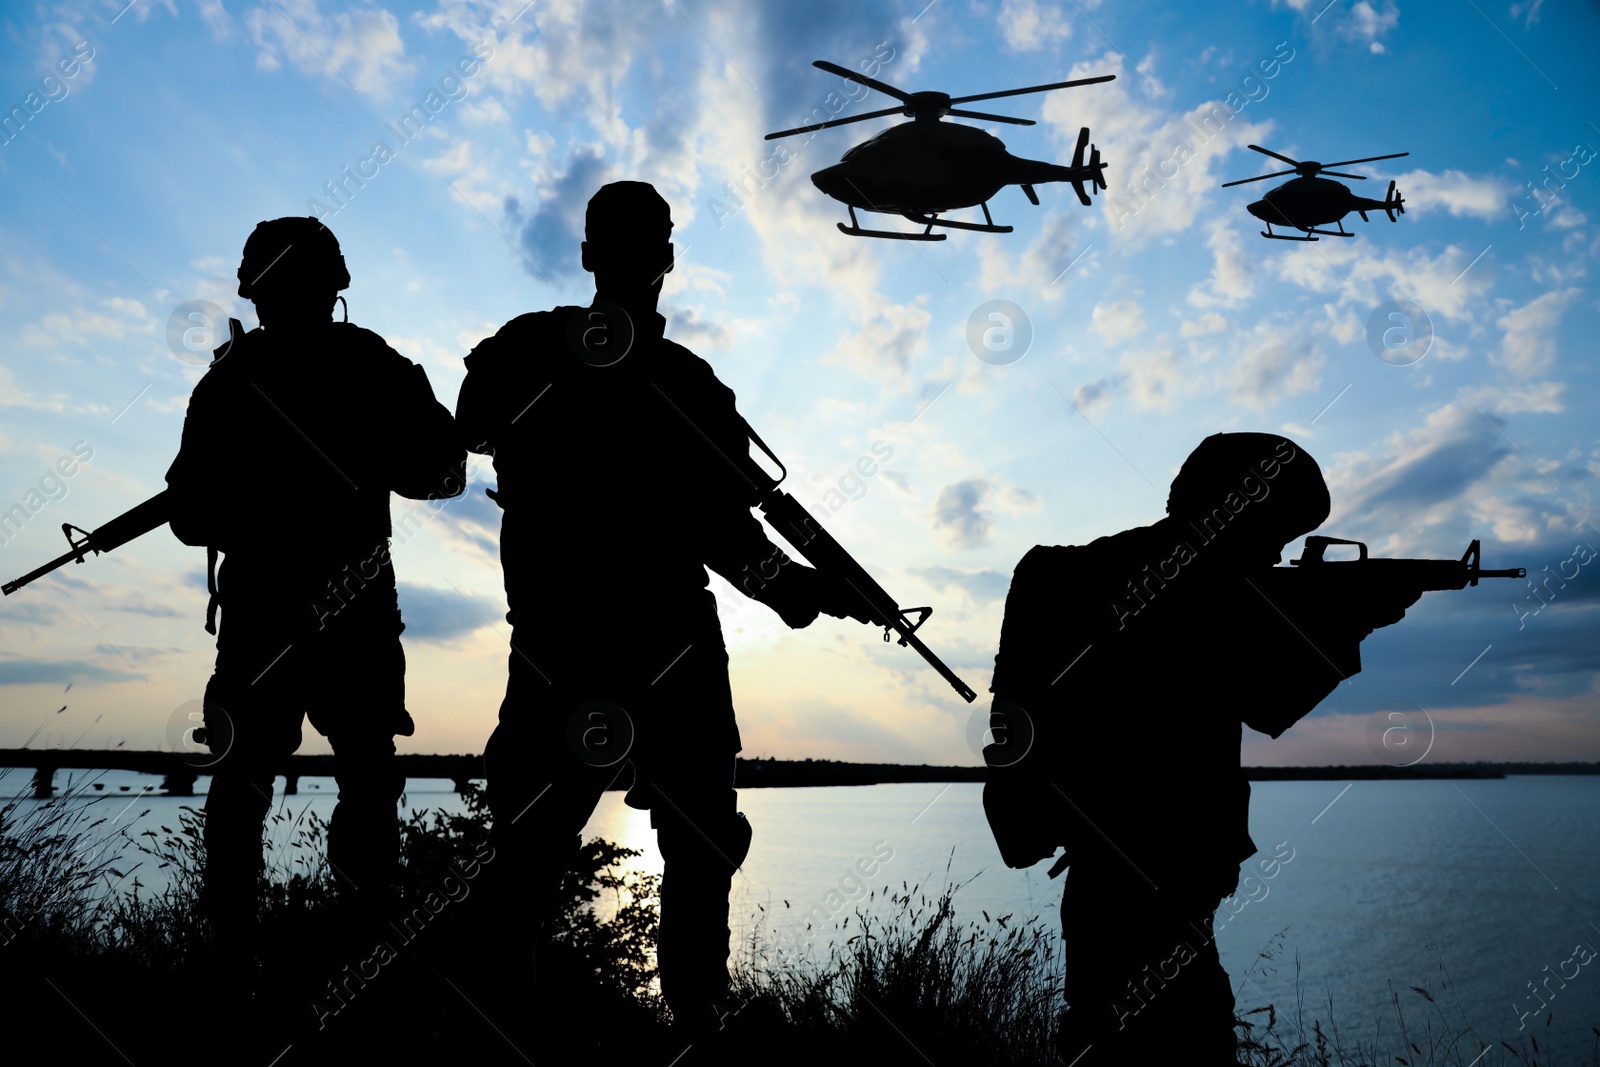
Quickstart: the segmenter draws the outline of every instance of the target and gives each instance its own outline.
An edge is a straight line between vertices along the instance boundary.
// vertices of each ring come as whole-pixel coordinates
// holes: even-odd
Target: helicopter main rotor
[[[1344,173],[1333,171],[1327,168],[1370,162],[1407,156],[1409,152],[1391,154],[1327,163],[1315,161],[1298,161],[1281,154],[1250,143],[1248,148],[1291,165],[1294,169],[1266,174],[1240,180],[1224,183],[1223,188],[1294,174],[1303,177],[1315,177],[1321,174],[1350,179],[1365,180],[1366,175]]]
[[[1036,121],[995,114],[961,109],[951,106],[970,102],[1054,90],[1115,80],[1116,75],[1107,75],[1023,88],[953,98],[946,93],[930,91],[908,93],[884,82],[866,76],[825,60],[817,60],[812,65],[902,101],[901,105],[859,115],[835,119],[769,134],[764,138],[769,140],[897,114],[923,121],[936,121],[947,115],[1021,125],[1035,125]]]

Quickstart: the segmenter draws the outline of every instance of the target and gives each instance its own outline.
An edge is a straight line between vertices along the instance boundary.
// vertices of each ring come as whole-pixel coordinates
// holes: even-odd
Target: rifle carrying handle
[[[1319,535],[1313,535],[1306,538],[1305,546],[1301,557],[1290,562],[1294,565],[1318,564],[1324,562],[1324,553],[1327,547],[1332,544],[1355,545],[1359,551],[1359,561],[1365,561],[1368,557],[1368,551],[1365,543],[1353,540]]]

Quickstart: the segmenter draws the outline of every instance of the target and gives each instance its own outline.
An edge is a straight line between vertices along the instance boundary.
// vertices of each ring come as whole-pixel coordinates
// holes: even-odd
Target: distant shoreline
[[[948,766],[860,763],[829,760],[786,760],[739,757],[735,781],[740,788],[780,788],[886,784],[984,782],[989,770],[982,766]],[[1538,762],[1424,763],[1408,767],[1373,765],[1242,768],[1250,781],[1333,781],[1491,779],[1530,775],[1600,775],[1600,762]],[[162,777],[164,795],[190,796],[198,778],[207,776],[208,769],[175,753],[44,749],[0,749],[0,767],[32,768],[36,798],[60,792],[48,784],[57,771],[75,769],[115,769]],[[459,791],[470,782],[483,781],[482,756],[471,754],[401,754],[399,767],[409,780],[446,779],[453,781]],[[288,758],[278,772],[287,779],[286,793],[295,794],[300,777],[333,777],[332,755],[296,755]],[[615,788],[627,788],[627,775]]]
[[[740,788],[886,784],[920,782],[941,783],[986,781],[987,767],[863,764],[824,760],[738,759],[737,784]],[[1244,767],[1244,773],[1250,781],[1307,781],[1496,779],[1519,775],[1600,775],[1600,762],[1522,763],[1479,763],[1424,764],[1408,767],[1381,765],[1349,765],[1306,767]]]

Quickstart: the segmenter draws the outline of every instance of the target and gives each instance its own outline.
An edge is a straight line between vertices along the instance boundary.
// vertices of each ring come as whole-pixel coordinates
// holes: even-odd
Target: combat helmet
[[[259,222],[246,242],[237,275],[239,281],[238,296],[253,300],[258,292],[258,285],[270,273],[274,281],[300,289],[341,291],[349,287],[351,280],[337,240],[333,233],[315,217],[283,217]]]

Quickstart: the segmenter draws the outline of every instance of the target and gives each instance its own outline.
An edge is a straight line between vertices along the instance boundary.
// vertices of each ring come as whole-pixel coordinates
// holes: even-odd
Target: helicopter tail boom
[[[1072,184],[1081,202],[1085,205],[1091,204],[1090,194],[1097,189],[1107,188],[1103,173],[1106,164],[1101,161],[1098,149],[1089,143],[1089,130],[1085,126],[1080,132],[1071,167],[1048,162],[1009,157],[1005,183],[1021,185],[1031,202],[1038,204],[1037,195],[1032,186],[1048,182],[1067,182]],[[1086,163],[1084,157],[1086,147],[1090,154]]]

